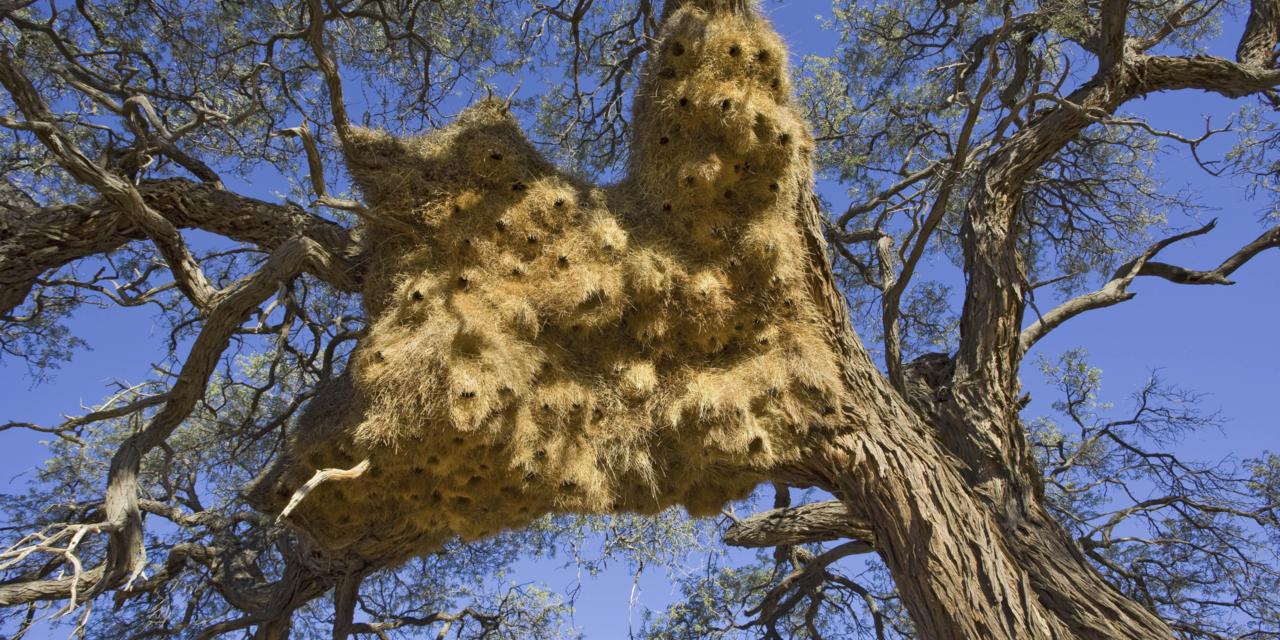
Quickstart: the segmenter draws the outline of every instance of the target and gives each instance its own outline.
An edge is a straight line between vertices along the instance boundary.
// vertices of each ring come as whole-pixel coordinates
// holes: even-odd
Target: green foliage
[[[885,291],[919,248],[922,259],[897,308],[904,361],[927,352],[956,350],[964,274],[961,240],[965,209],[1005,142],[1064,101],[1091,73],[1100,2],[941,3],[930,0],[835,0],[825,27],[839,40],[835,50],[803,58],[792,75],[818,146],[814,154],[827,194],[839,194],[829,228],[839,272],[864,337],[882,344]],[[130,179],[195,175],[202,166],[234,186],[267,185],[308,213],[351,229],[356,216],[317,201],[299,145],[276,132],[305,123],[315,132],[331,196],[351,192],[331,130],[330,100],[305,33],[309,11],[300,3],[147,1],[122,3],[38,3],[13,11],[0,30],[73,142],[96,163]],[[1175,445],[1221,424],[1199,395],[1172,387],[1155,375],[1125,403],[1104,402],[1100,375],[1080,349],[1040,367],[1061,398],[1026,426],[1050,506],[1092,562],[1125,592],[1174,623],[1182,638],[1279,636],[1280,454],[1207,465],[1175,456]],[[289,284],[238,331],[198,409],[142,464],[140,485],[146,509],[149,568],[130,597],[101,596],[58,622],[70,631],[90,612],[84,637],[190,637],[243,615],[221,590],[273,585],[284,573],[299,540],[245,503],[239,491],[285,448],[297,413],[319,381],[338,374],[365,322],[353,298],[305,277]],[[912,637],[910,625],[883,566],[843,561],[769,628],[754,609],[807,559],[830,549],[816,546],[750,555],[719,549],[724,520],[696,520],[671,510],[655,516],[543,518],[530,528],[442,551],[366,577],[357,618],[397,622],[391,638],[441,633],[447,623],[433,614],[466,612],[448,627],[459,638],[572,638],[573,597],[515,579],[523,561],[566,562],[586,576],[662,569],[680,586],[678,602],[646,613],[641,635],[651,638],[868,637]],[[352,119],[405,133],[440,125],[481,95],[507,95],[549,158],[578,174],[611,177],[624,162],[631,131],[629,104],[662,7],[646,0],[528,3],[511,0],[330,3],[326,42],[343,70]],[[0,356],[46,381],[84,345],[69,319],[91,307],[144,307],[168,340],[146,382],[115,388],[90,417],[50,428],[49,461],[1,502],[6,543],[99,519],[109,461],[122,441],[146,426],[175,378],[202,320],[177,291],[154,246],[137,243],[42,276],[25,304],[0,320]],[[1131,113],[1097,120],[1032,173],[1017,203],[1016,241],[1036,311],[1099,282],[1150,242],[1198,213],[1195,194],[1167,192],[1160,164],[1187,149],[1188,139],[1149,127]],[[98,194],[67,176],[29,130],[6,126],[0,141],[0,227],[43,207],[91,200]],[[1270,104],[1244,105],[1232,120],[1234,148],[1207,169],[1243,175],[1261,201],[1280,202],[1280,137]],[[1126,27],[1135,39],[1179,22],[1152,53],[1205,52],[1237,2],[1131,2]],[[201,236],[192,244],[214,283],[223,285],[261,265],[263,251]],[[128,97],[145,97],[192,163],[155,149],[157,127],[110,107]],[[322,597],[298,613],[295,638],[329,637],[334,614],[330,598]],[[62,555],[46,553],[3,565],[5,579],[67,574]],[[217,548],[215,561],[187,561],[170,581],[149,582],[166,570],[173,549]],[[103,538],[89,535],[75,553],[86,567],[104,558]],[[26,610],[4,610],[0,617],[6,635],[22,627]],[[234,560],[249,569],[228,582],[219,572]],[[32,610],[40,620],[56,614],[59,605]],[[883,264],[874,238],[891,239]],[[19,112],[5,93],[0,113]],[[864,230],[872,242],[841,240]]]
[[[1040,361],[1047,381],[1062,394],[1052,405],[1055,415],[1039,418],[1029,424],[1029,437],[1044,475],[1049,506],[1077,540],[1088,557],[1121,588],[1194,637],[1235,637],[1276,628],[1280,575],[1275,540],[1280,527],[1276,509],[1274,453],[1238,464],[1230,460],[1209,464],[1180,456],[1175,446],[1186,439],[1221,427],[1219,415],[1202,410],[1203,397],[1168,385],[1154,373],[1132,397],[1130,410],[1100,400],[1101,371],[1089,365],[1084,349],[1066,351],[1057,362]]]

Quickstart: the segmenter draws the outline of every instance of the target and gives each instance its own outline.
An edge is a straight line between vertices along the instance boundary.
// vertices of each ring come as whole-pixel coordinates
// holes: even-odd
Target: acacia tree
[[[1199,89],[1243,100],[1251,129],[1232,158],[1273,187],[1266,167],[1275,138],[1264,115],[1275,105],[1280,8],[1268,0],[1250,4],[1234,60],[1199,53],[1200,43],[1231,7],[1219,2],[837,3],[840,51],[806,61],[799,88],[819,143],[820,166],[868,197],[827,215],[817,198],[801,198],[794,211],[807,241],[810,283],[843,366],[838,428],[823,430],[801,463],[775,469],[777,509],[733,522],[724,535],[731,545],[777,548],[775,570],[725,572],[716,597],[749,603],[745,624],[687,604],[648,628],[656,637],[700,637],[721,623],[818,638],[840,622],[835,597],[854,599],[872,615],[867,633],[942,638],[1275,636],[1277,576],[1266,539],[1276,536],[1277,463],[1262,458],[1242,475],[1185,463],[1145,444],[1206,421],[1177,409],[1178,393],[1155,381],[1139,393],[1133,415],[1112,420],[1095,404],[1096,376],[1075,356],[1055,369],[1070,430],[1022,420],[1021,364],[1038,339],[1080,314],[1129,300],[1134,279],[1151,276],[1182,284],[1222,284],[1249,259],[1280,244],[1279,226],[1204,271],[1158,262],[1159,251],[1214,227],[1168,232],[1158,210],[1177,202],[1141,170],[1162,139],[1180,143],[1194,156],[1207,137],[1164,132],[1122,112],[1127,103],[1155,93]],[[303,552],[292,532],[249,507],[236,491],[285,449],[295,413],[340,369],[364,325],[356,299],[362,281],[361,202],[341,188],[353,82],[367,87],[366,120],[402,132],[439,126],[457,91],[474,94],[535,66],[564,69],[525,106],[552,155],[578,171],[604,172],[624,159],[629,131],[626,103],[640,64],[661,41],[662,11],[650,3],[311,2],[299,4],[5,5],[0,79],[6,90],[4,216],[0,220],[0,345],[39,373],[70,356],[75,343],[62,321],[85,303],[155,307],[173,333],[154,382],[121,388],[99,408],[58,425],[8,424],[57,435],[59,449],[32,494],[14,502],[0,603],[13,608],[19,634],[36,616],[35,602],[58,601],[88,617],[91,603],[112,598],[117,623],[89,626],[105,636],[125,627],[146,635],[282,637],[321,620],[338,637],[434,625],[521,637],[550,633],[558,607],[537,592],[467,593],[449,575],[477,575],[571,534],[551,524],[381,571]],[[232,185],[268,167],[296,180],[282,205],[238,194]],[[963,284],[953,320],[946,283],[920,280],[921,260],[934,253],[953,256]],[[884,564],[884,579],[868,588],[831,569],[839,558],[870,551]],[[1164,496],[1113,503],[1098,487],[1152,482]],[[786,486],[820,488],[836,500],[791,507]],[[687,0],[712,12],[752,12],[747,3]],[[197,245],[188,230],[204,230],[227,240]],[[876,357],[854,332],[855,322],[874,338]],[[950,341],[948,353],[923,353],[926,343]],[[1129,526],[1152,534],[1128,540],[1115,534]],[[1034,296],[1053,297],[1064,300],[1041,310]],[[332,609],[308,603],[332,591]]]

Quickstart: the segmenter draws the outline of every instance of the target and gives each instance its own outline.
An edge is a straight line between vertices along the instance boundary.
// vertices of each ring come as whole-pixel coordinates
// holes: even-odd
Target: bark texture
[[[44,208],[23,208],[0,211],[0,316],[6,315],[25,300],[40,276],[89,256],[107,254],[130,242],[147,239],[145,231],[121,211],[116,204],[102,197],[88,202]],[[357,253],[358,245],[348,230],[289,205],[274,204],[232,193],[211,184],[174,178],[141,182],[137,187],[143,201],[178,229],[198,229],[271,250],[298,235],[310,239],[335,256],[352,257]],[[360,274],[348,265],[337,270],[318,275],[339,288],[352,289]]]
[[[1014,503],[992,501],[963,471],[969,469],[964,460],[944,447],[936,432],[956,428],[945,423],[928,426],[920,413],[875,369],[849,323],[845,303],[832,278],[816,206],[802,202],[797,205],[807,209],[813,287],[825,293],[833,336],[843,351],[847,404],[843,409],[849,428],[816,445],[811,464],[786,476],[809,479],[843,499],[855,527],[866,527],[891,573],[921,637],[945,639],[990,638],[1170,638],[1172,633],[1160,619],[1112,589],[1084,560],[1057,523],[1027,516],[1035,496],[1026,496]],[[977,411],[980,420],[990,420],[988,411]]]
[[[1161,248],[1212,229],[1212,225],[1161,241],[1121,268],[1103,288],[1067,301],[1024,329],[1029,284],[1019,247],[1026,184],[1086,129],[1112,118],[1126,102],[1157,92],[1194,88],[1228,97],[1262,95],[1275,101],[1280,14],[1276,0],[1254,0],[1236,58],[1150,55],[1165,34],[1148,42],[1126,34],[1128,2],[1103,0],[1079,45],[1098,60],[1095,75],[1062,97],[1044,101],[998,141],[985,143],[972,194],[962,208],[948,206],[960,172],[969,170],[972,130],[995,80],[981,84],[952,159],[910,175],[900,189],[937,177],[941,186],[899,273],[894,273],[892,239],[878,230],[841,236],[841,242],[873,241],[880,260],[887,377],[854,332],[830,262],[825,219],[813,192],[809,139],[791,106],[782,47],[745,0],[670,0],[661,15],[669,22],[638,100],[653,116],[637,117],[632,168],[641,178],[623,184],[633,231],[664,219],[675,242],[703,242],[705,250],[688,263],[772,276],[756,280],[709,277],[661,286],[703,298],[627,298],[594,285],[572,302],[584,319],[606,309],[662,309],[683,340],[712,323],[679,324],[706,312],[721,280],[740,295],[780,294],[753,304],[771,314],[800,300],[806,327],[826,362],[838,360],[820,385],[778,384],[745,402],[739,385],[709,385],[735,421],[790,389],[803,391],[806,411],[786,411],[787,455],[754,464],[733,491],[714,494],[709,511],[761,478],[831,491],[837,501],[758,513],[733,525],[725,538],[732,545],[755,547],[847,540],[820,562],[873,550],[885,561],[920,637],[933,639],[1170,638],[1173,631],[1159,617],[1109,584],[1050,513],[1019,414],[1024,400],[1017,375],[1029,346],[1075,315],[1130,299],[1126,286],[1141,275],[1181,284],[1230,284],[1229,276],[1252,257],[1280,246],[1280,227],[1271,229],[1211,270],[1193,270],[1154,261]],[[0,77],[23,120],[0,115],[0,124],[39,141],[51,161],[100,196],[84,203],[42,208],[23,194],[0,188],[0,317],[9,322],[47,273],[139,240],[152,244],[201,327],[170,390],[136,409],[157,408],[141,430],[124,440],[112,460],[99,518],[69,525],[59,539],[101,536],[107,552],[101,564],[55,579],[51,569],[0,584],[0,606],[64,599],[77,603],[114,589],[119,603],[157,588],[191,562],[209,569],[209,583],[243,616],[214,624],[204,636],[253,629],[255,638],[287,638],[293,610],[333,589],[336,638],[391,628],[355,621],[361,579],[405,553],[370,559],[313,550],[305,540],[289,551],[280,580],[266,582],[254,551],[235,541],[235,518],[191,523],[224,531],[211,545],[175,545],[158,574],[147,578],[142,518],[150,512],[177,522],[187,518],[140,496],[140,465],[194,412],[238,331],[287,282],[308,273],[345,292],[363,292],[375,321],[395,284],[407,310],[428,296],[365,265],[385,246],[301,209],[237,196],[168,141],[158,146],[201,179],[134,180],[89,160],[6,47],[0,42]],[[293,34],[313,50],[347,167],[368,194],[405,199],[451,172],[497,172],[503,197],[524,200],[534,179],[552,174],[550,162],[522,163],[475,135],[463,135],[478,171],[421,144],[423,163],[405,163],[401,140],[353,127],[343,105],[339,57],[326,50],[326,23],[347,16],[314,0],[306,2],[306,28]],[[901,300],[930,236],[949,211],[958,211],[966,285],[958,351],[902,362]],[[484,233],[542,260],[550,281],[562,283],[579,256],[537,248],[578,218],[513,235],[512,207],[493,207],[483,226],[445,225],[428,239],[405,234],[415,220],[382,216],[373,197],[369,208],[327,196],[318,149],[306,126],[284,132],[304,140],[318,203],[353,210],[409,252],[474,254]],[[254,272],[218,290],[182,238],[182,229],[202,229],[258,248],[269,256]],[[722,243],[743,223],[744,202],[778,204],[780,233],[760,234],[762,255],[785,254],[786,278],[759,268],[766,260]],[[610,497],[596,449],[626,451],[604,440],[583,438],[583,464],[599,482],[557,478],[538,493],[550,503],[588,485],[600,491],[589,504],[598,511],[638,508]],[[359,422],[367,407],[332,399],[353,392],[348,376],[322,381],[307,412],[336,432]],[[680,356],[701,348],[704,366],[753,325],[725,314],[724,333],[668,346]],[[487,536],[514,521],[478,527],[472,509],[492,506],[459,489],[458,527],[432,532],[435,543],[468,528]],[[421,259],[417,276],[450,291],[483,288],[472,270],[453,272]],[[382,469],[351,459],[346,467],[322,472],[287,504],[291,511],[325,480],[374,476]],[[576,320],[553,332],[535,316],[528,329],[558,354],[583,327]],[[726,466],[680,464],[690,487],[705,489]],[[1010,16],[1006,28],[1033,35],[1052,29],[1050,15]],[[764,438],[730,442],[744,459],[763,460]],[[617,269],[623,244],[605,238],[600,270]],[[526,440],[531,458],[546,458],[547,433],[533,429]],[[716,406],[708,400],[679,414],[704,427]],[[1000,32],[974,42],[976,58],[1010,41]],[[541,282],[511,297],[565,298]],[[777,368],[802,373],[820,359],[791,356]],[[533,184],[550,210],[566,208],[569,199]],[[426,502],[442,498],[385,478],[379,481]],[[802,170],[769,176],[761,170],[791,157]],[[489,466],[454,475],[469,485],[484,485]],[[495,184],[466,175],[454,186],[493,190]],[[607,340],[579,351],[594,358],[619,342]],[[413,217],[429,209],[422,198],[399,209]],[[691,456],[708,456],[707,440],[689,440]],[[466,197],[431,210],[460,215]],[[588,377],[610,394],[619,386],[592,372]],[[473,360],[480,347],[460,343],[460,360]],[[475,388],[458,388],[459,405],[478,397]],[[594,194],[601,211],[623,198]],[[418,415],[420,408],[392,400],[391,408]],[[569,398],[565,415],[577,415],[585,404]],[[392,520],[385,511],[368,510],[370,521]],[[441,507],[421,509],[431,527]],[[651,280],[671,281],[666,265]],[[524,278],[523,264],[503,271]],[[346,490],[329,483],[315,493]],[[887,190],[867,211],[887,202]],[[670,406],[673,393],[654,396]],[[513,390],[494,385],[497,397]]]

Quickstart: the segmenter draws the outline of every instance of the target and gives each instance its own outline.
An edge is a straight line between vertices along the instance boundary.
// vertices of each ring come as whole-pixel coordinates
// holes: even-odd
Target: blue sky
[[[1104,398],[1122,403],[1157,367],[1169,382],[1206,394],[1206,409],[1218,409],[1227,423],[1221,432],[1209,431],[1176,446],[1178,451],[1202,460],[1248,457],[1280,448],[1276,402],[1280,397],[1280,272],[1280,250],[1260,255],[1234,275],[1233,287],[1187,287],[1144,278],[1131,287],[1138,297],[1117,307],[1091,312],[1056,330],[1038,344],[1031,355],[1052,358],[1075,346],[1087,348],[1092,364],[1102,369]],[[21,420],[48,423],[98,401],[106,392],[105,384],[113,380],[142,381],[153,359],[161,353],[165,336],[148,309],[99,310],[86,307],[71,326],[92,348],[81,352],[48,383],[34,386],[22,364],[0,360],[0,421]],[[1156,168],[1171,193],[1187,187],[1206,209],[1201,218],[1220,217],[1218,228],[1212,233],[1172,247],[1160,256],[1163,261],[1199,268],[1210,267],[1262,232],[1258,219],[1267,209],[1267,202],[1247,200],[1242,181],[1207,176],[1192,163],[1170,157]],[[619,565],[599,576],[585,578],[578,593],[575,621],[588,638],[623,638],[633,593],[633,569]],[[1203,129],[1203,116],[1213,114],[1219,124],[1234,110],[1230,102],[1212,95],[1185,92],[1170,96],[1153,96],[1132,110],[1151,119],[1154,126],[1196,135]],[[829,52],[835,37],[820,30],[814,16],[823,4],[796,2],[768,6],[783,36],[793,47],[793,56]],[[29,472],[45,458],[39,434],[0,431],[0,465],[11,492],[23,491]],[[580,578],[574,569],[559,568],[562,560],[521,564],[511,580],[546,582],[552,589],[571,589]],[[637,597],[642,604],[660,609],[673,595],[661,570],[642,573]],[[1044,415],[1055,397],[1030,364],[1024,368],[1024,385],[1034,398],[1026,416]],[[1228,24],[1211,52],[1230,56],[1238,28]],[[822,184],[823,193],[837,208],[846,201],[840,188]],[[274,184],[251,185],[251,193],[270,198]],[[638,625],[641,618],[638,609],[632,620]]]

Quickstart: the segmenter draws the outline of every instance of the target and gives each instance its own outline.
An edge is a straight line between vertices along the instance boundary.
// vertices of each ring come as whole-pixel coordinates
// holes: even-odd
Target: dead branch
[[[277,524],[283,522],[310,492],[325,482],[332,480],[337,481],[354,479],[360,477],[370,467],[370,460],[366,458],[355,466],[349,469],[328,468],[317,471],[305,484],[295,491],[286,505],[276,519]]]

